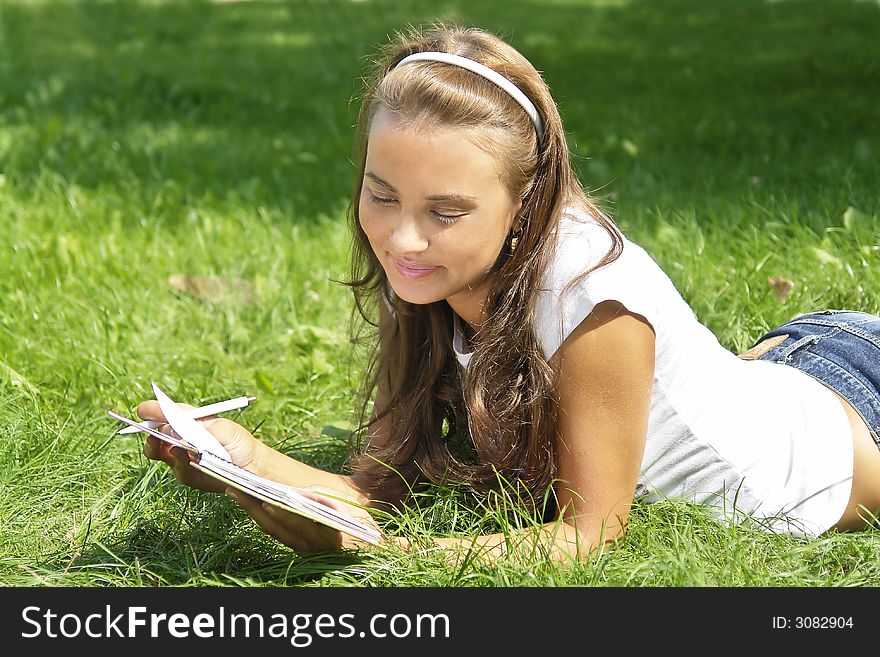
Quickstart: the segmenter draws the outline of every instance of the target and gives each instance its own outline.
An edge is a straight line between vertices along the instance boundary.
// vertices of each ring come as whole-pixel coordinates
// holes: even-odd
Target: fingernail
[[[230,498],[237,503],[241,503],[237,495],[230,489],[226,489],[225,494]]]
[[[262,503],[262,507],[266,512],[268,515],[272,516],[276,515],[276,511],[274,507],[270,504],[266,502]]]

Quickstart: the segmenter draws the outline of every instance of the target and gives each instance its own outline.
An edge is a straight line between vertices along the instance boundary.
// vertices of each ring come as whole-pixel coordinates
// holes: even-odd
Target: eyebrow
[[[459,194],[441,194],[437,195],[431,195],[426,197],[426,200],[445,201],[452,201],[477,202],[477,198],[475,197]],[[397,193],[397,190],[389,183],[371,172],[367,172],[363,175],[370,178],[379,184],[391,191]]]

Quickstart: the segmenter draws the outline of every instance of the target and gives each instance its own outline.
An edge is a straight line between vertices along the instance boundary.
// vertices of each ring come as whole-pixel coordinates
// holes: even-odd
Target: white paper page
[[[156,384],[152,382],[152,387],[162,411],[169,424],[179,436],[204,453],[210,453],[231,462],[231,456],[217,439],[202,425],[191,417],[163,392]]]
[[[191,463],[191,466],[257,498],[351,535],[372,544],[379,544],[382,535],[372,527],[333,508],[304,496],[294,488],[262,477],[229,462],[218,459],[206,453],[198,463]]]

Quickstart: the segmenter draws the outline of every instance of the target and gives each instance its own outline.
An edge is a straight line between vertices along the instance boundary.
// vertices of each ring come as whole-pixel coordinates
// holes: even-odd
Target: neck
[[[452,309],[470,328],[474,333],[478,332],[488,317],[486,309],[488,294],[492,282],[487,278],[476,286],[470,287],[447,298],[447,302]]]

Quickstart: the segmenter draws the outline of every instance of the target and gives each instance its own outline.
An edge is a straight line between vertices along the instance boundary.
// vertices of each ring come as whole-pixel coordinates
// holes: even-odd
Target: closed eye
[[[377,196],[370,192],[370,197],[373,202],[382,205],[386,205],[394,203],[394,199],[389,199]]]
[[[432,215],[440,222],[444,224],[450,225],[455,223],[465,215],[446,215],[432,210]],[[368,190],[372,202],[381,206],[388,206],[396,203],[396,199],[381,197],[377,196]]]
[[[432,213],[441,223],[449,225],[454,224],[466,215],[446,215],[436,212],[432,211]]]

